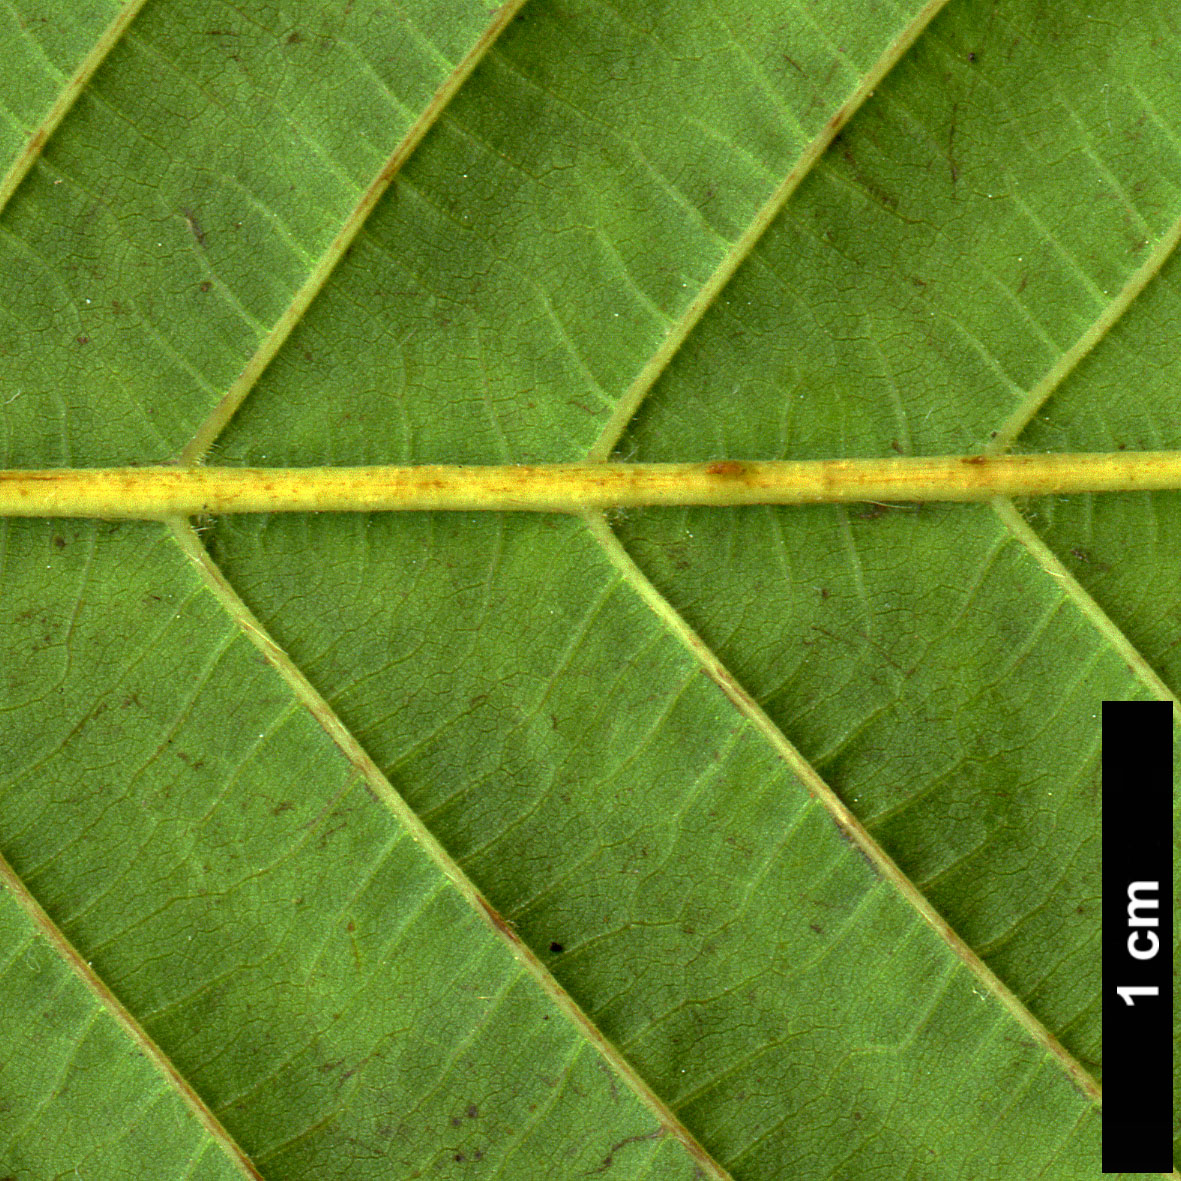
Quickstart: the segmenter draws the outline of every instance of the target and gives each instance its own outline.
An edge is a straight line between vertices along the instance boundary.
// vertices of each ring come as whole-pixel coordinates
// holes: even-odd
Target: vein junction
[[[433,465],[269,469],[165,466],[130,468],[0,471],[0,516],[154,519],[209,513],[395,511],[520,511],[577,512],[614,507],[694,505],[715,506],[857,502],[987,501],[995,497],[1113,491],[1147,491],[1181,488],[1181,452],[1120,452],[1103,454],[979,455],[787,461],[720,460],[697,463],[581,463],[489,466]]]

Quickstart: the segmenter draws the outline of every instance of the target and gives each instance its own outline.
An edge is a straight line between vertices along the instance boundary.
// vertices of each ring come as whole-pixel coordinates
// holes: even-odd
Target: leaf
[[[181,522],[6,519],[0,549],[1,1165],[14,1177],[198,1177],[1095,1178],[1099,1168],[1099,701],[1177,697],[1181,518],[1176,492],[1127,492],[960,505],[825,505],[584,513],[273,514]],[[759,4],[569,0],[247,4],[17,0],[0,15],[0,466],[55,469],[199,462],[254,466],[805,458],[1179,449],[1174,245],[1181,234],[1181,109],[1174,16],[1150,6],[1025,2]]]

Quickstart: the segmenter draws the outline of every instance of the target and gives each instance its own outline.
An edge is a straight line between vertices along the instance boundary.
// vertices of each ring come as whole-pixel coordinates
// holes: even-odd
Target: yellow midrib
[[[488,466],[428,465],[364,467],[252,468],[155,466],[151,467],[0,471],[0,516],[159,519],[200,514],[294,512],[419,511],[525,511],[578,512],[615,507],[696,505],[717,506],[866,502],[985,501],[998,497],[1181,488],[1181,452],[1117,452],[1092,454],[968,455],[784,461],[719,460],[690,463],[574,463]]]

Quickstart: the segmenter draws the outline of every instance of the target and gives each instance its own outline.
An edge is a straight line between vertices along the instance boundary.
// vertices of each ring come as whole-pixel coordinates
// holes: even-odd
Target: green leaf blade
[[[1008,1129],[1014,1141],[977,1162],[983,1176],[1007,1177],[1016,1143],[1063,1176],[1089,1177],[1097,1151],[1098,1121],[1084,1096],[979,976],[849,844],[756,728],[734,715],[718,688],[581,534],[580,526],[509,515],[499,522],[457,516],[357,518],[342,532],[333,520],[223,518],[213,552],[219,565],[313,680],[339,686],[332,704],[419,814],[600,1027],[734,1176],[769,1176],[850,1150],[909,1169],[909,1144],[941,1144],[951,1160],[965,1148],[947,1140],[946,1092],[962,1097],[965,1128],[979,1122],[968,1110],[999,1095],[988,1080],[999,1075],[1054,1094],[1054,1127],[1076,1127],[1081,1140],[1040,1139],[1035,1126]],[[959,1014],[964,1057],[974,1065],[953,1081],[930,1068]],[[333,548],[349,542],[367,555],[340,559]],[[605,686],[604,695],[589,705],[586,686]],[[358,631],[339,628],[340,618],[364,620]],[[434,688],[444,676],[451,689],[443,700]],[[304,609],[291,610],[294,586]]]
[[[1099,1171],[1099,701],[1176,696],[1175,492],[1022,504],[639,510],[602,517],[492,513],[275,515],[188,523],[0,521],[0,851],[13,868],[0,909],[0,1010],[15,1052],[0,1064],[0,1093],[23,1129],[0,1150],[0,1172],[299,1177],[915,1178],[1090,1179]],[[286,465],[843,457],[982,451],[1176,449],[1172,286],[1181,202],[1176,34],[1166,13],[1023,3],[789,4],[596,2],[185,5],[86,6],[61,46],[5,76],[0,196],[0,468],[199,463]]]
[[[6,1167],[15,1175],[101,1177],[113,1174],[190,1176],[205,1181],[228,1181],[256,1175],[237,1159],[236,1147],[210,1134],[186,1104],[184,1095],[145,1058],[141,1048],[72,969],[38,923],[19,904],[11,884],[0,889],[0,929],[7,956],[3,970],[3,1038],[21,1065],[20,1072],[4,1071],[4,1132],[0,1149]]]
[[[7,275],[24,274],[5,294],[6,331],[20,346],[6,359],[5,385],[22,393],[11,409],[19,440],[8,438],[5,465],[164,461],[174,458],[284,313],[352,210],[450,73],[489,26],[489,11],[477,4],[452,5],[425,0],[377,21],[308,4],[256,13],[225,7],[148,6],[111,51],[11,203],[0,264]]]
[[[551,996],[374,793],[374,788],[267,662],[164,533],[151,526],[106,526],[101,549],[91,550],[96,526],[83,522],[53,536],[41,522],[5,525],[10,577],[49,550],[57,565],[59,599],[41,604],[45,619],[71,619],[80,644],[52,635],[63,663],[48,712],[37,696],[5,715],[8,736],[30,735],[23,757],[7,770],[5,848],[17,874],[47,906],[61,930],[265,1175],[357,1176],[358,1160],[395,1158],[408,1171],[457,1154],[524,1179],[558,1161],[574,1171],[595,1169],[621,1141],[659,1177],[691,1177],[698,1166]],[[111,741],[121,742],[134,771],[101,755]],[[566,1128],[559,1146],[548,1129]]]

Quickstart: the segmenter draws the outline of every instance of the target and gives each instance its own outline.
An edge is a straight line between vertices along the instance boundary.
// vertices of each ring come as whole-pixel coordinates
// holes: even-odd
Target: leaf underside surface
[[[1089,1181],[1100,1176],[1100,702],[1176,698],[1181,676],[1181,494],[1167,490],[949,504],[678,507],[570,515],[499,512],[281,514],[163,521],[0,520],[0,1174],[17,1178],[736,1178],[745,1181]],[[531,0],[495,7],[479,0],[11,1],[0,17],[0,468],[667,462],[1181,450],[1177,236],[1181,228],[1181,22],[1166,6],[967,0]]]

